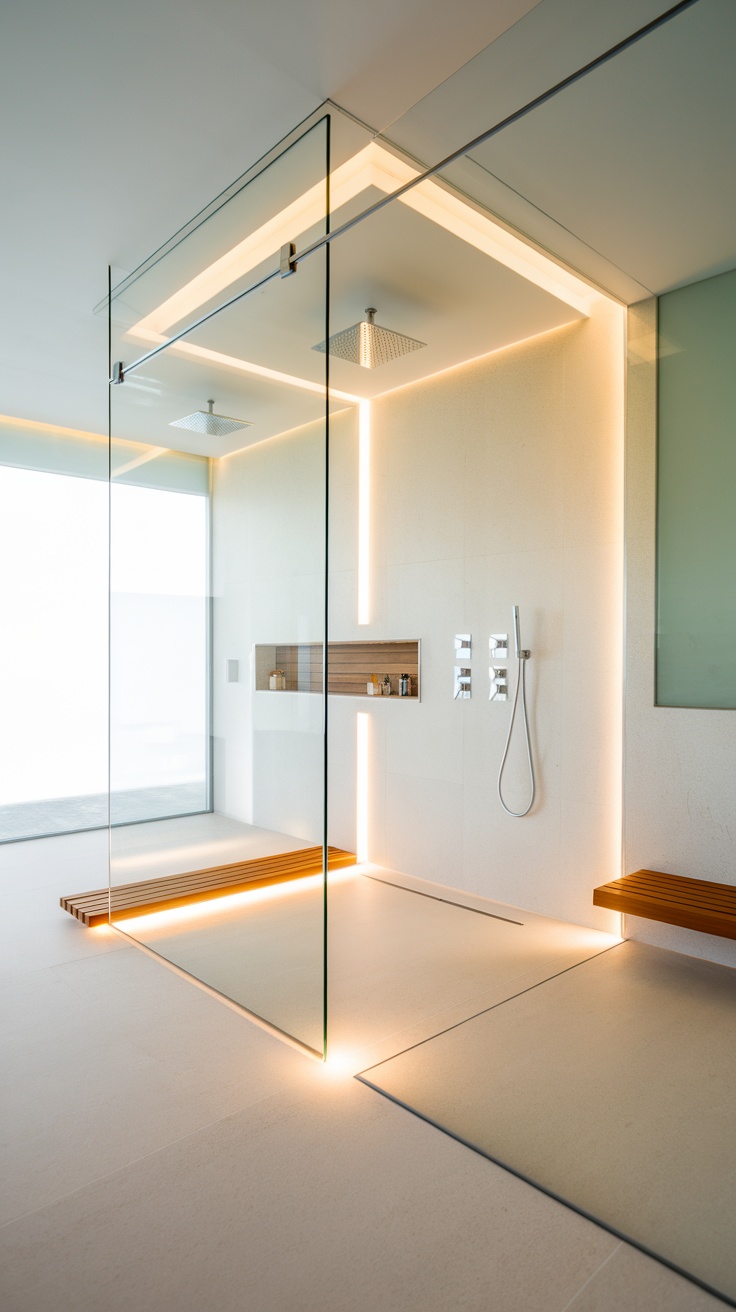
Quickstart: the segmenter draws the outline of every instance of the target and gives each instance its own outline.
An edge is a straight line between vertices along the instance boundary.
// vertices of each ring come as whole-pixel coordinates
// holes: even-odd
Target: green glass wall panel
[[[658,570],[656,702],[663,706],[736,708],[736,270],[663,295],[659,304],[658,433]]]

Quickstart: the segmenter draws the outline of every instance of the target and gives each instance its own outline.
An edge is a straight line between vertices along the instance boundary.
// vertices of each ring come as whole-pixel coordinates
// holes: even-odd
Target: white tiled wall
[[[253,644],[320,640],[323,625],[324,495],[324,426],[317,423],[284,438],[276,438],[214,464],[212,500],[214,807],[227,815],[317,843],[322,839],[322,712],[319,698],[305,694],[271,694],[254,690]],[[233,658],[239,661],[239,682],[225,682],[225,660]]]
[[[371,702],[341,705],[332,711],[331,756],[334,770],[353,769],[356,708],[370,715],[371,753],[370,857],[402,871],[600,928],[618,928],[618,918],[592,907],[592,887],[620,873],[620,784],[623,315],[602,302],[592,318],[376,401],[372,408],[372,623],[355,628],[355,597],[342,578],[332,591],[332,620],[335,636],[418,637],[422,642],[422,704]],[[524,643],[533,651],[528,678],[539,786],[538,802],[529,818],[514,821],[503,813],[496,796],[496,780],[511,706],[488,702],[488,636],[511,628],[511,607],[521,605]],[[473,634],[473,698],[467,702],[452,701],[453,636],[467,630]],[[523,804],[526,782],[521,751],[514,751],[506,777],[510,800]],[[335,840],[350,845],[352,817],[333,799],[331,814]],[[355,520],[342,507],[346,552]],[[333,529],[332,559],[339,557],[344,539]]]
[[[592,887],[620,873],[620,821],[623,313],[603,300],[590,318],[375,401],[372,409],[371,512],[371,621],[357,624],[357,419],[351,412],[333,422],[331,441],[331,633],[334,638],[421,638],[422,702],[332,698],[330,709],[330,841],[350,848],[355,840],[356,712],[369,715],[369,857],[401,871],[599,928],[617,928],[617,917],[592,907]],[[297,544],[286,508],[292,495],[314,509],[320,494],[314,436],[303,429],[271,456],[272,442],[219,463],[214,486],[216,652],[247,662],[248,641],[292,641],[306,634],[288,628],[289,610],[309,595],[313,637],[319,637],[318,589],[307,566],[295,592],[285,576]],[[539,793],[532,815],[521,821],[505,816],[496,797],[496,780],[511,706],[488,702],[488,636],[510,629],[512,604],[521,606],[524,644],[532,649],[528,678]],[[248,739],[259,715],[270,718],[274,702],[242,685],[229,685],[217,694],[215,731],[227,766],[218,807],[264,824],[264,801],[248,810]],[[245,580],[248,566],[275,574],[269,548],[275,514],[286,540],[279,566],[285,570],[281,602]],[[473,698],[452,701],[453,634],[473,634]],[[310,733],[316,770],[319,700],[294,694],[290,733]],[[272,754],[260,753],[255,737],[253,771],[265,771],[254,792],[258,797],[279,784]],[[507,774],[509,798],[522,803],[526,786],[521,752],[514,751]],[[301,441],[298,477],[289,467],[289,449]],[[303,772],[309,758],[302,746],[294,757]],[[306,797],[281,777],[282,790]],[[260,501],[248,528],[252,498]],[[249,534],[261,535],[257,551]]]

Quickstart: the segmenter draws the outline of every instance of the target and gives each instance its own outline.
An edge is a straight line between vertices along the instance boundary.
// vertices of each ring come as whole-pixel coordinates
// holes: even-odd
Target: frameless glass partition
[[[416,341],[370,373],[363,395],[370,396],[371,606],[365,635],[421,639],[421,702],[412,708],[370,700],[345,738],[365,763],[369,802],[367,875],[393,885],[368,975],[384,976],[392,927],[402,956],[385,1015],[405,1005],[415,1024],[393,1034],[394,1054],[360,1073],[369,1085],[730,1302],[736,1297],[736,1264],[730,1239],[733,1187],[728,1149],[732,1081],[723,1042],[734,1022],[733,970],[621,938],[618,923],[595,918],[594,885],[620,876],[624,327],[620,301],[644,298],[643,272],[684,266],[678,235],[699,225],[714,239],[730,206],[731,175],[720,190],[699,187],[697,121],[717,134],[733,88],[724,41],[736,14],[703,0],[571,84],[333,243],[333,333],[377,306],[376,322]],[[725,579],[732,554],[734,273],[663,296],[660,308],[659,702],[670,705],[733,706],[733,590]],[[549,40],[560,11],[544,3],[390,129],[379,150],[400,146],[427,164],[512,114],[661,11],[662,6],[614,7],[594,32],[577,0],[569,0],[570,41]],[[520,603],[538,791],[530,814],[521,820],[501,811],[497,789],[511,707],[492,700],[494,669],[512,697],[516,675],[510,607]],[[456,904],[419,938],[408,902],[419,893]],[[700,1117],[707,1082],[709,1122],[697,1144],[681,1128]],[[353,988],[354,1014],[365,1021],[379,994]],[[470,907],[489,930],[467,929],[463,951],[455,923]],[[644,662],[653,636],[653,615],[630,647]],[[471,696],[459,704],[451,698],[456,665]],[[443,1000],[429,1018],[420,1010],[439,981]],[[513,767],[508,781],[520,811],[525,799]],[[330,900],[332,952],[341,902]],[[341,1020],[332,970],[331,1026]],[[654,538],[654,521],[636,520],[638,533]],[[513,53],[525,24],[525,59]],[[676,204],[661,183],[676,178]]]
[[[325,623],[326,475],[326,356],[312,348],[326,336],[326,253],[319,250],[295,276],[282,276],[279,251],[287,241],[305,246],[324,234],[327,222],[328,124],[323,118],[111,296],[112,365],[123,363],[111,388],[110,481],[110,723],[111,915],[116,927],[320,1055],[324,1047],[324,775],[323,642]]]
[[[384,140],[369,147],[361,222],[344,229],[341,206],[332,211],[330,390],[345,408],[330,422],[330,633],[328,829],[331,844],[356,850],[358,869],[331,887],[328,909],[330,974],[329,1051],[348,1054],[356,1069],[436,1034],[514,992],[520,971],[536,983],[611,944],[608,934],[529,923],[520,908],[536,906],[553,916],[562,899],[553,879],[539,879],[536,844],[561,856],[556,771],[564,749],[551,681],[563,630],[563,595],[575,568],[565,549],[564,499],[570,519],[580,511],[561,474],[573,469],[582,444],[565,451],[561,380],[571,351],[588,370],[597,348],[608,358],[614,334],[602,325],[588,327],[592,289],[564,270],[554,282],[550,266],[458,190],[430,177],[391,199],[396,188],[418,177],[417,166]],[[508,820],[495,794],[516,680],[512,624],[513,604],[521,605],[523,631],[532,653],[528,678],[533,749],[538,771],[538,799],[528,821]],[[519,811],[528,804],[530,781],[522,728],[517,725],[506,768],[507,799]],[[583,921],[590,911],[591,893],[582,870],[565,896]],[[602,476],[609,474],[616,452],[606,431],[596,432]],[[613,727],[606,704],[588,709],[604,731]],[[502,659],[493,655],[491,639],[511,634]],[[604,589],[594,604],[599,615],[610,598]],[[603,831],[594,858],[607,859]],[[576,346],[582,330],[598,344]]]

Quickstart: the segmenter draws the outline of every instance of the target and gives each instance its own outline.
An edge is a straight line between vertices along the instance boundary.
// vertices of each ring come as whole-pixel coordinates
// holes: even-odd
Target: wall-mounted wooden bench
[[[61,907],[89,927],[108,922],[110,910],[113,919],[170,909],[213,899],[249,889],[292,880],[321,873],[323,854],[321,845],[295,851],[208,868],[176,875],[85,892],[59,899]],[[328,847],[328,869],[335,870],[356,864],[357,856],[344,850]]]
[[[736,939],[736,887],[729,885],[647,870],[641,870],[594,889],[593,904],[624,913],[696,930],[718,936]]]

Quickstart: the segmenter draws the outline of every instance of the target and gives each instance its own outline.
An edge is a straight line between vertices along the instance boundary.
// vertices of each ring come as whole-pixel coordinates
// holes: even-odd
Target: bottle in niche
[[[391,696],[391,685],[390,676],[386,674],[383,680],[383,696]]]
[[[411,680],[409,675],[405,673],[400,675],[399,680],[399,696],[411,696]]]

